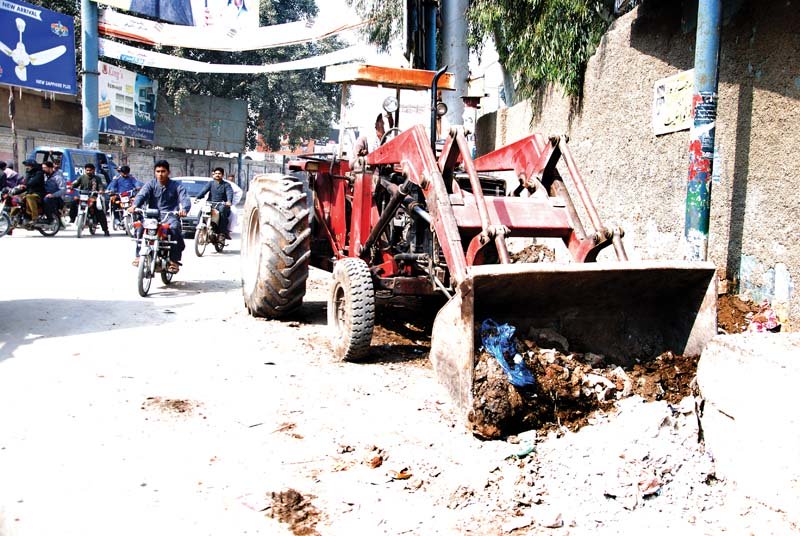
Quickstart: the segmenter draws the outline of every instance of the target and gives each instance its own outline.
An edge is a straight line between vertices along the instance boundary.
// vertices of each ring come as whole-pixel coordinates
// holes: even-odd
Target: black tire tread
[[[255,262],[251,255],[260,258],[256,280],[251,290],[242,285],[246,308],[255,316],[271,318],[284,317],[301,307],[305,293],[309,267],[311,231],[309,225],[307,202],[307,194],[300,179],[279,174],[265,174],[253,178],[246,202],[242,241],[248,240],[253,230],[249,229],[252,211],[257,209],[259,226],[257,237],[243,249],[243,263]]]
[[[371,273],[367,264],[363,260],[354,258],[346,258],[338,261],[335,266],[333,274],[334,279],[328,304],[328,324],[334,326],[335,331],[334,350],[334,358],[344,361],[356,361],[365,357],[370,348],[375,322],[375,297]],[[342,288],[345,294],[349,296],[349,310],[345,313],[350,315],[350,331],[341,332],[337,331],[334,317],[336,304],[335,299],[338,286]]]

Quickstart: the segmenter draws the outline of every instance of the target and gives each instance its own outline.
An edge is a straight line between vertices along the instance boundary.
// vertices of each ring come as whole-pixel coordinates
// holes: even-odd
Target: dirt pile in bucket
[[[509,382],[509,375],[495,356],[482,346],[477,353],[473,389],[473,406],[469,419],[473,433],[479,437],[494,439],[529,429],[550,430],[564,428],[575,431],[585,425],[596,410],[612,410],[615,401],[633,395],[638,395],[649,401],[662,400],[675,404],[691,393],[691,384],[696,372],[698,358],[688,358],[668,352],[648,361],[624,368],[606,361],[602,355],[567,352],[566,340],[550,330],[532,331],[530,335],[513,340],[515,353],[508,357],[529,371],[533,379],[531,387],[518,387]]]

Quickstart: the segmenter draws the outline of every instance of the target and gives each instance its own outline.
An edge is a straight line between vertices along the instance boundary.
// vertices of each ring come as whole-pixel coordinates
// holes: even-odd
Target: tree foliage
[[[612,0],[471,0],[468,13],[469,31],[468,42],[472,50],[479,52],[488,39],[494,40],[501,65],[513,77],[519,97],[529,97],[544,84],[552,82],[560,84],[568,95],[577,96],[581,91],[585,67],[609,24]],[[381,49],[387,49],[390,41],[402,34],[402,9],[406,9],[404,0],[347,0],[360,16],[371,21],[363,31],[369,40]]]
[[[539,88],[549,82],[559,83],[568,95],[577,96],[581,92],[585,67],[608,26],[608,0],[472,0],[469,12],[469,45],[478,50],[489,36],[494,40],[500,62],[514,77],[517,90],[522,97],[529,97]]]
[[[179,108],[183,99],[189,95],[203,95],[248,100],[248,124],[247,135],[248,147],[254,148],[257,135],[261,134],[269,147],[278,149],[280,135],[289,135],[290,143],[295,144],[302,138],[319,138],[328,136],[331,124],[338,115],[339,86],[323,83],[324,69],[317,69],[261,74],[213,74],[131,66],[123,62],[101,58],[105,61],[139,72],[159,82],[159,92]],[[343,47],[339,40],[332,38],[320,42],[277,48],[239,52],[226,52],[167,47],[150,47],[133,42],[134,46],[208,63],[257,65],[284,62],[333,51]],[[318,13],[315,0],[260,0],[260,25],[265,26],[312,18]],[[75,0],[41,0],[40,4],[52,10],[79,16]]]
[[[403,13],[406,7],[405,0],[346,0],[347,4],[353,8],[362,20],[368,21],[367,25],[362,28],[361,32],[368,41],[376,46],[382,52],[387,52],[393,40],[402,35],[403,27]]]

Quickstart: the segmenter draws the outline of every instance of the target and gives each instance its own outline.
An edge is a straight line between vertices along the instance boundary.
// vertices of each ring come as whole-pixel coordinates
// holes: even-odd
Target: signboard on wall
[[[690,129],[693,121],[691,114],[692,98],[694,91],[694,71],[693,69],[656,81],[654,86],[653,109],[652,123],[655,135],[658,135]]]
[[[157,82],[142,75],[101,61],[98,65],[99,73],[99,97],[98,114],[100,119],[99,132],[118,135],[150,141],[154,140],[156,110]]]
[[[33,89],[73,95],[77,93],[75,53],[75,39],[73,18],[69,16],[18,0],[0,0],[0,84],[26,87]]]
[[[159,120],[156,127],[154,144],[164,147],[239,153],[244,152],[247,121],[247,101],[207,96],[191,95],[181,100],[179,107],[171,105],[163,98],[159,98]]]

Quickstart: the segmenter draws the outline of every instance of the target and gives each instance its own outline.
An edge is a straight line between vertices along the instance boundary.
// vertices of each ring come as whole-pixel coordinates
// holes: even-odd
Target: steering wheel
[[[380,141],[380,145],[382,145],[387,141],[392,138],[396,137],[401,131],[398,127],[394,127],[385,132]],[[391,137],[390,139],[390,135],[392,135]]]

